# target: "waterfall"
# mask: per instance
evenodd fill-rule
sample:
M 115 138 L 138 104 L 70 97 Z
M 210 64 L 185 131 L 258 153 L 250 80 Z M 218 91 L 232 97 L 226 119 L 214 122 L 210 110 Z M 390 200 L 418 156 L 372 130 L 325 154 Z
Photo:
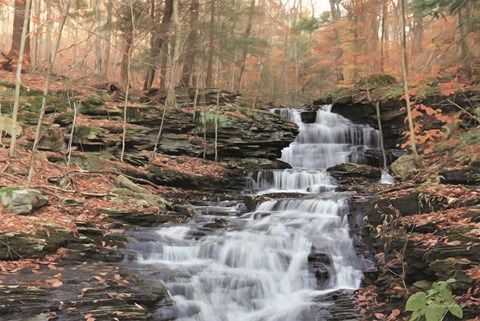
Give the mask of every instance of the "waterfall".
M 138 260 L 140 264 L 150 266 L 159 271 L 174 303 L 173 311 L 164 312 L 161 308 L 155 313 L 159 320 L 171 320 L 164 315 L 173 316 L 179 321 L 298 321 L 321 320 L 330 303 L 322 301 L 322 297 L 335 291 L 356 289 L 361 285 L 362 273 L 350 236 L 348 220 L 348 195 L 333 192 L 336 182 L 324 171 L 327 167 L 347 161 L 363 162 L 363 151 L 378 145 L 378 132 L 366 126 L 356 125 L 338 115 L 322 110 L 317 111 L 317 120 L 311 124 L 302 124 L 299 110 L 286 109 L 281 111 L 282 115 L 297 122 L 301 129 L 296 141 L 283 151 L 282 160 L 289 162 L 293 168 L 288 170 L 268 170 L 250 174 L 248 178 L 248 188 L 258 193 L 287 192 L 306 193 L 303 198 L 270 199 L 259 203 L 254 212 L 238 215 L 232 213 L 221 218 L 229 223 L 225 229 L 219 229 L 198 238 L 198 227 L 195 222 L 182 226 L 171 226 L 161 227 L 155 232 L 154 241 Z

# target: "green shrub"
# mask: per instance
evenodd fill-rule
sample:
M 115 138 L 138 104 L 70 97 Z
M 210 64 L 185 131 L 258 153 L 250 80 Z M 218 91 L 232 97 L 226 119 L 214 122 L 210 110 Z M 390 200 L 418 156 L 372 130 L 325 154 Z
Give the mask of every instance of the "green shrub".
M 406 303 L 405 311 L 411 311 L 412 313 L 410 320 L 415 321 L 415 320 L 438 321 L 443 320 L 448 312 L 459 318 L 463 318 L 463 309 L 457 304 L 449 287 L 450 283 L 451 284 L 457 281 L 451 277 L 449 280 L 434 282 L 431 289 L 426 292 L 419 292 L 414 294 L 409 297 Z

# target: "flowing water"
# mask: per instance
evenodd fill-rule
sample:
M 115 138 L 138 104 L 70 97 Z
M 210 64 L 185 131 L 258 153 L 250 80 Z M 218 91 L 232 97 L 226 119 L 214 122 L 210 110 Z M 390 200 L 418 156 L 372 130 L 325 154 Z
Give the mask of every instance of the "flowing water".
M 158 311 L 157 318 L 167 320 L 172 316 L 182 321 L 291 321 L 328 320 L 323 312 L 330 304 L 321 298 L 340 289 L 355 290 L 361 285 L 362 273 L 350 235 L 348 221 L 348 195 L 333 192 L 336 182 L 326 173 L 325 168 L 344 162 L 363 162 L 365 150 L 378 147 L 378 132 L 369 127 L 353 124 L 345 118 L 327 111 L 319 110 L 314 124 L 302 124 L 299 111 L 284 109 L 281 113 L 299 124 L 300 132 L 295 142 L 283 151 L 282 160 L 291 164 L 294 169 L 256 172 L 249 175 L 247 190 L 258 193 L 294 192 L 304 194 L 302 198 L 270 199 L 259 203 L 254 212 L 239 215 L 240 207 L 228 207 L 221 218 L 210 216 L 214 220 L 228 223 L 226 227 L 198 237 L 198 221 L 182 226 L 161 227 L 155 233 L 155 240 L 139 259 L 139 263 L 151 266 L 158 270 L 168 289 L 175 304 L 171 310 Z

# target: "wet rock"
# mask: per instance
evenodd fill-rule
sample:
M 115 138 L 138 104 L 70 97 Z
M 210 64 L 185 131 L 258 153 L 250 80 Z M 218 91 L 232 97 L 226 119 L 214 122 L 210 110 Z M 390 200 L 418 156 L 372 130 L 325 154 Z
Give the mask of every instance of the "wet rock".
M 315 111 L 304 111 L 300 113 L 301 119 L 303 123 L 314 123 L 316 122 L 317 112 Z
M 317 280 L 317 284 L 322 288 L 329 284 L 328 283 L 330 278 L 329 271 L 329 266 L 331 266 L 331 262 L 330 258 L 327 254 L 315 252 L 315 250 L 313 250 L 308 257 L 309 268 L 310 272 L 314 274 Z
M 26 189 L 14 187 L 6 187 L 1 189 L 0 190 L 0 200 L 2 204 L 7 210 L 9 213 L 16 214 L 27 214 L 47 204 L 49 200 L 39 191 L 31 189 Z
M 378 180 L 381 178 L 381 170 L 375 167 L 363 164 L 348 163 L 344 163 L 328 168 L 327 171 L 330 172 L 335 177 L 343 178 L 348 177 L 363 177 Z
M 174 212 L 158 213 L 143 211 L 134 210 L 130 210 L 111 208 L 103 208 L 95 210 L 99 214 L 105 214 L 111 222 L 122 224 L 129 224 L 135 226 L 150 227 L 169 222 L 173 222 L 178 223 L 186 221 L 188 218 L 184 216 Z
M 174 210 L 180 214 L 187 217 L 192 217 L 197 216 L 197 213 L 193 207 L 189 205 L 181 205 L 177 204 L 174 206 Z

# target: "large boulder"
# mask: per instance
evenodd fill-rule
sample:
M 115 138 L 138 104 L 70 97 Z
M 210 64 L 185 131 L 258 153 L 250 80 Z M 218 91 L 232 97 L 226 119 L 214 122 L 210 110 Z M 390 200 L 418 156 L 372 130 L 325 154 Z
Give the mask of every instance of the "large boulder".
M 15 187 L 7 187 L 0 189 L 0 201 L 10 214 L 27 214 L 47 204 L 48 200 L 40 191 L 31 189 L 26 189 Z
M 403 180 L 407 178 L 410 174 L 414 173 L 417 169 L 419 164 L 418 163 L 417 157 L 413 155 L 403 155 L 391 164 L 391 168 L 393 172 L 394 175 L 399 177 Z

